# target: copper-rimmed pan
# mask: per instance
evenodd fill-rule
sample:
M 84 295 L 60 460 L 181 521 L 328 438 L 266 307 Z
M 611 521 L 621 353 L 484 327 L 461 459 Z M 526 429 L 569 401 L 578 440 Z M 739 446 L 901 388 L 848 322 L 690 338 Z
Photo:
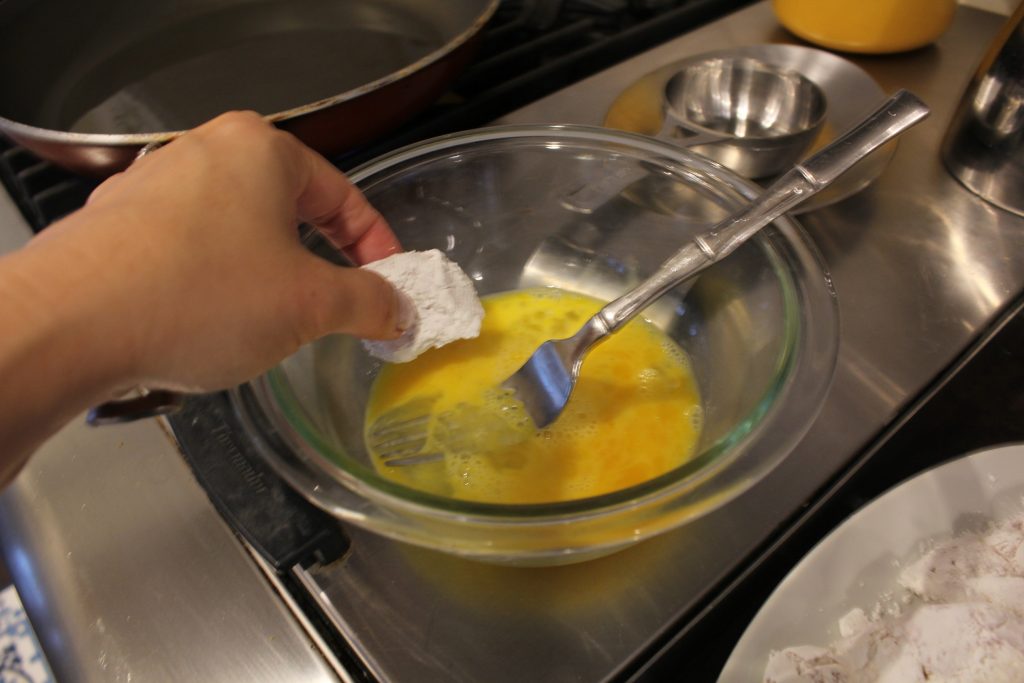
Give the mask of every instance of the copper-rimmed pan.
M 101 177 L 125 168 L 144 145 L 166 141 L 225 110 L 255 109 L 324 154 L 336 154 L 381 137 L 438 98 L 470 61 L 482 28 L 497 8 L 499 0 L 146 0 L 7 0 L 0 3 L 0 131 L 45 159 L 76 172 Z

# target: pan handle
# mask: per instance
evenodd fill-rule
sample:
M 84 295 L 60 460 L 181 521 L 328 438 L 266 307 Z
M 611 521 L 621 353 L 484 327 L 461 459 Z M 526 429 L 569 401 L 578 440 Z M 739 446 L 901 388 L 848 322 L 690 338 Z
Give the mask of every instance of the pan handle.
M 172 140 L 161 140 L 159 141 L 153 141 L 148 143 L 138 150 L 134 158 L 133 163 L 150 153 L 162 147 Z
M 115 400 L 103 403 L 89 410 L 86 417 L 87 425 L 98 426 L 125 423 L 147 418 L 174 413 L 181 409 L 185 402 L 185 395 L 178 392 L 166 390 L 154 390 L 132 398 Z

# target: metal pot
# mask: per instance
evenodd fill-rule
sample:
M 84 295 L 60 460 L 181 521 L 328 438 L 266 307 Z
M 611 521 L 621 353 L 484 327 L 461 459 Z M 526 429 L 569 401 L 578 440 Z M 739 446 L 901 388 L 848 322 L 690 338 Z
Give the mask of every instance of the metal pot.
M 466 66 L 478 41 L 478 33 L 498 7 L 499 0 L 221 0 L 163 0 L 158 3 L 112 0 L 84 3 L 71 0 L 9 0 L 0 4 L 0 91 L 6 94 L 0 106 L 0 131 L 45 159 L 79 173 L 102 177 L 125 168 L 145 144 L 164 142 L 226 110 L 255 109 L 323 154 L 334 155 L 382 136 L 436 99 Z

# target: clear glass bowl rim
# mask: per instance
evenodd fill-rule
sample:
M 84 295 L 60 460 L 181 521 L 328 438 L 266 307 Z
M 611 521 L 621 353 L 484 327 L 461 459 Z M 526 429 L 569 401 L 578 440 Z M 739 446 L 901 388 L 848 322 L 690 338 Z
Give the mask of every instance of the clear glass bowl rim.
M 752 440 L 777 407 L 772 397 L 785 392 L 794 377 L 788 368 L 778 368 L 770 391 L 756 404 L 757 424 L 739 439 L 719 439 L 737 448 L 707 451 L 668 473 L 629 488 L 597 496 L 561 502 L 515 505 L 457 500 L 415 490 L 374 475 L 372 483 L 347 470 L 318 450 L 284 414 L 271 386 L 273 370 L 249 384 L 263 412 L 285 435 L 292 452 L 285 456 L 261 438 L 256 444 L 278 472 L 312 502 L 336 514 L 342 513 L 327 484 L 338 485 L 385 508 L 408 511 L 414 515 L 486 523 L 564 522 L 606 515 L 618 509 L 643 506 L 690 492 L 744 453 L 743 445 Z M 494 126 L 454 133 L 415 143 L 378 157 L 347 173 L 355 185 L 389 168 L 441 151 L 473 143 L 500 142 L 525 138 L 542 138 L 622 145 L 678 162 L 686 169 L 696 169 L 720 183 L 719 189 L 734 192 L 741 201 L 759 195 L 760 188 L 711 160 L 674 145 L 647 136 L 603 128 L 571 124 L 537 125 Z M 816 248 L 792 219 L 785 216 L 775 221 L 800 237 L 800 247 L 809 250 L 825 278 L 824 286 L 831 289 L 824 263 Z M 826 360 L 833 369 L 838 345 L 838 313 L 832 293 L 832 319 L 823 322 L 833 330 L 824 336 L 832 338 L 831 348 L 823 352 L 832 357 Z M 232 400 L 240 417 L 251 433 L 255 426 L 236 390 Z M 762 475 L 779 463 L 792 448 L 761 464 Z M 812 392 L 820 400 L 830 383 L 831 373 Z M 786 340 L 788 363 L 794 363 L 792 345 L 799 340 Z M 800 438 L 814 420 L 811 414 L 795 437 Z M 743 486 L 732 493 L 722 503 L 748 488 Z M 357 516 L 352 521 L 374 528 Z M 787 330 L 793 321 L 786 321 Z

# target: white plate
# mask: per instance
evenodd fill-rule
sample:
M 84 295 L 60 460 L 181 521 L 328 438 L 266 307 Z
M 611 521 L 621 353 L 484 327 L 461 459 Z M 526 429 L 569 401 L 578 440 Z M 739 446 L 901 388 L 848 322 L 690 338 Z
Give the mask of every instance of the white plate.
M 1024 494 L 1024 443 L 976 452 L 922 473 L 884 494 L 844 521 L 795 566 L 763 605 L 738 642 L 718 679 L 720 683 L 761 682 L 769 652 L 795 645 L 826 646 L 838 637 L 837 620 L 855 606 L 868 611 L 887 593 L 897 592 L 901 565 L 920 557 L 924 541 L 941 540 L 959 533 L 982 530 L 992 520 L 998 521 L 1021 511 Z

